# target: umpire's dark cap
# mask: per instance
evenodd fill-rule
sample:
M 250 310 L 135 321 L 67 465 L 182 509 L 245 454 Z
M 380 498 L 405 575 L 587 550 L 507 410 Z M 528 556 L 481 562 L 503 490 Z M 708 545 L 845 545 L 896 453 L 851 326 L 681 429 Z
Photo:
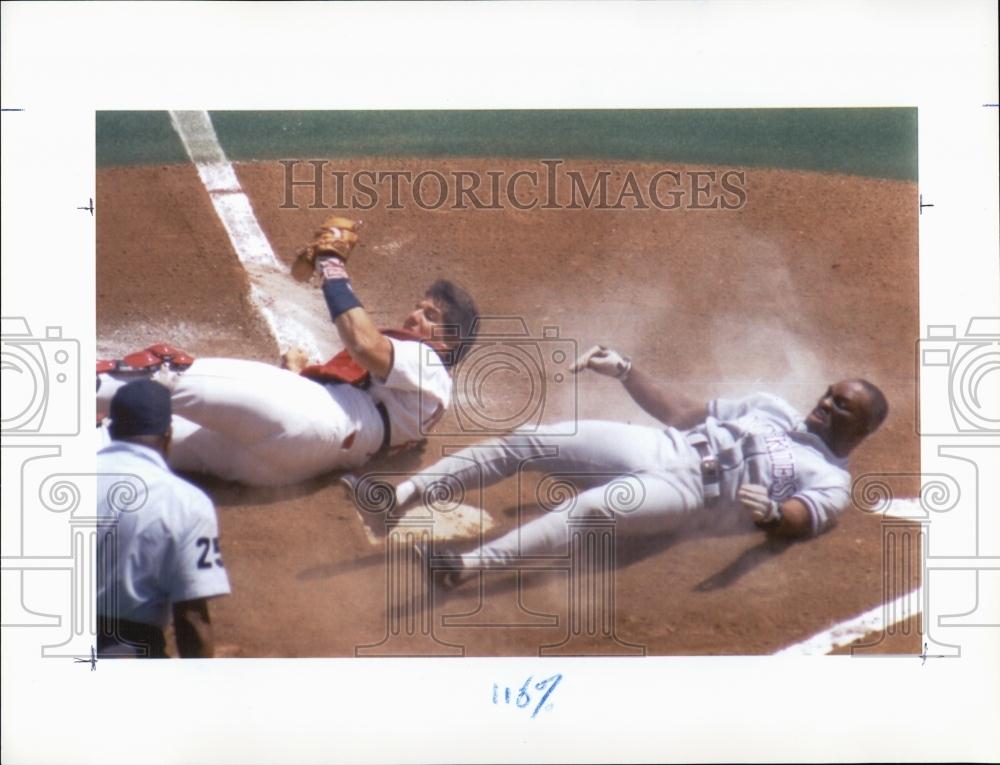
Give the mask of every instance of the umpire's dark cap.
M 111 437 L 115 439 L 148 435 L 164 435 L 171 425 L 171 396 L 167 388 L 156 382 L 149 380 L 140 380 L 126 384 L 115 393 L 111 401 L 109 414 L 110 420 L 109 429 Z

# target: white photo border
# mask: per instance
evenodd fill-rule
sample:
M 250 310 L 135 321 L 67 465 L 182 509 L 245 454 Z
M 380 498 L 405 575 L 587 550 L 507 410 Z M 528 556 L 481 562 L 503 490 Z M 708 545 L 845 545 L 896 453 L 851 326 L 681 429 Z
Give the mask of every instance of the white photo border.
M 2 82 L 3 316 L 26 318 L 34 335 L 61 327 L 49 340 L 78 343 L 79 370 L 95 361 L 95 220 L 85 207 L 95 194 L 95 111 L 105 109 L 747 108 L 752 107 L 915 106 L 919 112 L 919 191 L 931 207 L 920 216 L 920 327 L 954 325 L 961 336 L 972 317 L 1000 317 L 1000 257 L 998 253 L 996 3 L 912 4 L 896 0 L 878 3 L 778 2 L 376 4 L 248 3 L 7 3 L 3 5 Z M 171 662 L 102 662 L 98 672 L 39 650 L 53 631 L 45 627 L 3 628 L 2 748 L 5 762 L 324 762 L 980 760 L 1000 757 L 992 727 L 1000 716 L 998 628 L 953 627 L 945 633 L 962 651 L 951 659 L 740 658 L 369 660 L 227 660 Z M 935 554 L 958 563 L 923 582 L 946 614 L 968 606 L 978 577 L 996 576 L 996 513 L 987 511 L 992 485 L 970 486 L 965 472 L 962 487 L 979 493 L 982 513 L 975 549 L 943 547 Z M 36 453 L 65 475 L 93 472 L 94 439 L 86 427 L 78 435 L 4 445 L 4 526 L 20 508 L 20 481 L 6 448 L 58 447 L 60 454 Z M 562 672 L 557 712 L 539 719 L 499 713 L 489 700 L 490 685 Z M 72 558 L 72 517 L 59 516 L 32 538 L 4 542 L 4 558 L 37 558 L 38 570 Z M 950 473 L 949 448 L 997 449 L 997 438 L 926 437 L 921 445 L 923 471 Z M 36 574 L 40 602 L 58 603 L 62 579 Z M 91 422 L 94 405 L 82 397 L 78 422 Z M 25 617 L 53 625 L 57 613 Z M 944 396 L 923 406 L 948 406 Z

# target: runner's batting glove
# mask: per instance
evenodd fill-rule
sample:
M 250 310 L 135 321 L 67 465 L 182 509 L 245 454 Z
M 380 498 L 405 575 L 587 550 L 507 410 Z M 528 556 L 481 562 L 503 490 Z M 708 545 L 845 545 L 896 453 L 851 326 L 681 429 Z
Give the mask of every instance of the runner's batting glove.
M 584 369 L 589 369 L 599 374 L 612 377 L 623 382 L 628 378 L 632 368 L 632 363 L 630 359 L 622 356 L 618 353 L 603 346 L 597 345 L 588 350 L 578 358 L 570 368 L 571 372 L 576 373 Z
M 769 497 L 768 490 L 765 486 L 754 484 L 743 484 L 738 491 L 738 497 L 742 505 L 750 511 L 753 523 L 762 529 L 773 529 L 780 525 L 783 519 L 783 515 L 778 503 Z

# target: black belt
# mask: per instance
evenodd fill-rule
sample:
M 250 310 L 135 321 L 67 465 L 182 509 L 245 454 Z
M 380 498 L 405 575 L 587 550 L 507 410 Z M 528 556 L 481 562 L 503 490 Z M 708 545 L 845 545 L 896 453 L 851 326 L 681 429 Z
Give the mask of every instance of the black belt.
M 98 654 L 109 651 L 116 646 L 123 646 L 134 651 L 136 657 L 167 658 L 165 637 L 162 629 L 157 626 L 109 617 L 105 615 L 98 614 L 97 650 Z
M 381 402 L 376 402 L 375 406 L 381 418 L 383 426 L 383 436 L 381 444 L 375 456 L 380 456 L 386 453 L 389 449 L 391 438 L 391 429 L 390 422 L 386 406 Z

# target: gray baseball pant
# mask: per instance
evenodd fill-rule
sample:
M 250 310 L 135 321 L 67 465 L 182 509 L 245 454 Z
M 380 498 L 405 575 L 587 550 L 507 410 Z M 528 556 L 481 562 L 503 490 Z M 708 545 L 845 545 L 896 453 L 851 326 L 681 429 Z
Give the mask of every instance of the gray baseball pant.
M 567 539 L 567 519 L 614 518 L 616 534 L 643 535 L 672 531 L 704 505 L 699 456 L 681 431 L 603 421 L 580 421 L 574 436 L 555 436 L 540 432 L 518 431 L 462 450 L 437 462 L 411 479 L 421 494 L 435 491 L 434 482 L 458 481 L 467 490 L 495 483 L 522 470 L 545 473 L 538 494 L 562 495 L 563 501 L 549 504 L 540 496 L 540 504 L 547 510 L 542 516 L 462 556 L 473 567 L 505 566 L 519 557 L 565 554 Z M 599 485 L 565 497 L 566 479 L 599 480 Z M 555 426 L 552 431 L 566 433 L 566 426 Z

